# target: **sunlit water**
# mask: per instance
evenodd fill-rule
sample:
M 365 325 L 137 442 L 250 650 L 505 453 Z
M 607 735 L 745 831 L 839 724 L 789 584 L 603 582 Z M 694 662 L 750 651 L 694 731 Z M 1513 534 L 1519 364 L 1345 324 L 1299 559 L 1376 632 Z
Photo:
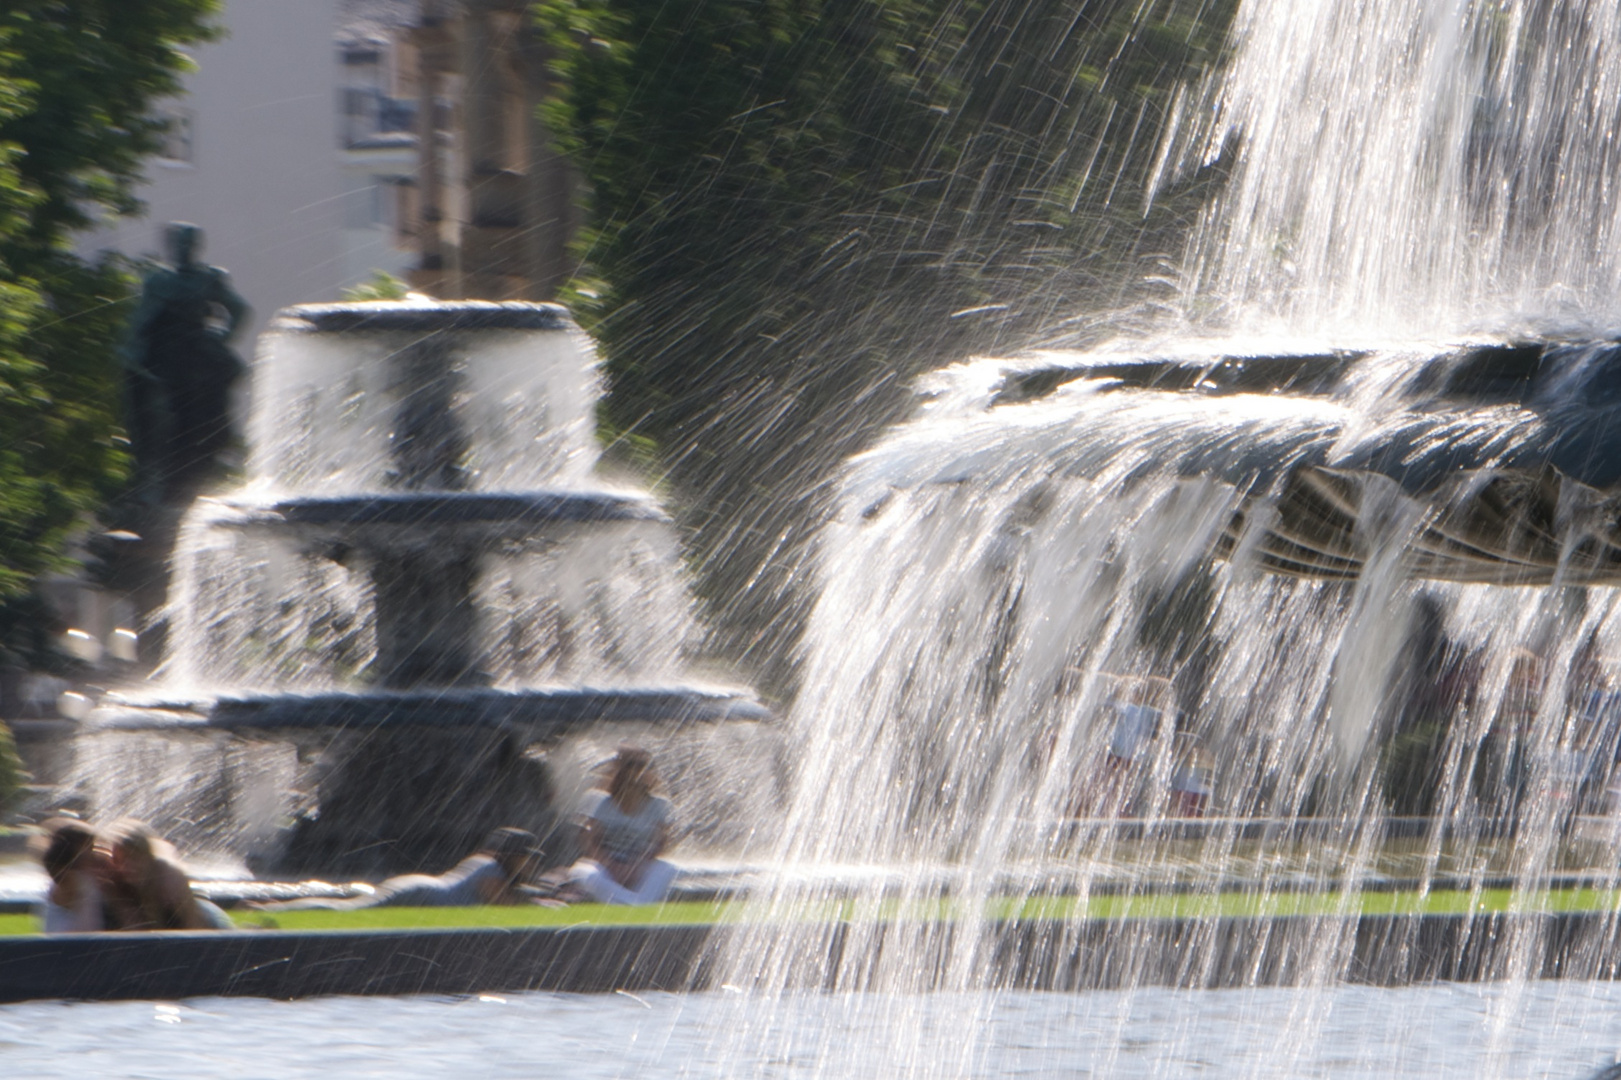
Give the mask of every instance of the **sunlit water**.
M 1392 813 L 1432 816 L 1413 876 L 1506 874 L 1527 890 L 1584 857 L 1613 866 L 1615 854 L 1574 851 L 1569 816 L 1602 809 L 1616 734 L 1597 702 L 1621 686 L 1621 608 L 1614 588 L 1575 589 L 1564 561 L 1546 588 L 1427 581 L 1409 554 L 1441 507 L 1373 471 L 1354 499 L 1355 579 L 1278 577 L 1261 559 L 1286 477 L 1303 465 L 1358 469 L 1371 451 L 1414 437 L 1413 455 L 1454 447 L 1484 477 L 1529 436 L 1532 415 L 1514 406 L 1407 415 L 1408 381 L 1436 339 L 1606 325 L 1616 310 L 1609 96 L 1616 69 L 1614 7 L 1579 2 L 1515 6 L 1388 0 L 1310 5 L 1258 0 L 1241 5 L 1232 67 L 1178 104 L 1167 150 L 1210 161 L 1224 145 L 1237 153 L 1232 180 L 1193 240 L 1184 270 L 1191 326 L 1259 333 L 1238 355 L 1288 352 L 1305 333 L 1323 347 L 1371 348 L 1373 360 L 1326 395 L 1158 393 L 1080 379 L 1033 403 L 998 402 L 999 364 L 966 363 L 935 378 L 918 413 L 844 470 L 838 512 L 819 540 L 800 694 L 790 716 L 799 776 L 780 851 L 785 866 L 848 863 L 951 868 L 954 898 L 1093 888 L 1117 850 L 1111 834 L 1063 827 L 1072 816 L 1174 818 L 1193 800 L 1225 815 L 1338 821 L 1339 831 L 1317 847 L 1315 873 L 1353 889 L 1376 873 Z M 892 1037 L 884 1051 L 895 1075 L 973 1076 L 1008 1037 L 990 935 L 965 918 L 951 936 L 903 927 L 880 954 L 861 946 L 807 959 L 803 942 L 765 933 L 729 959 L 739 984 L 776 986 L 810 963 L 841 984 L 888 991 L 861 1004 Z M 1402 1074 L 1450 1068 L 1427 1028 L 1365 1003 L 1400 998 L 1334 989 L 1351 971 L 1344 928 L 1328 927 L 1307 950 L 1302 989 L 1263 1000 L 1283 1002 L 1248 1062 L 1224 1056 L 1211 1070 L 1224 1075 Z M 1284 887 L 1298 868 L 1288 841 L 1243 847 L 1220 831 L 1171 857 L 1194 885 L 1214 890 L 1241 876 L 1253 894 Z M 1473 1000 L 1517 1001 L 1491 1021 L 1503 1057 L 1472 1062 L 1475 1073 L 1555 1075 L 1560 1054 L 1525 1009 L 1544 990 L 1518 981 Z M 1222 1037 L 1202 1025 L 1226 998 L 1211 997 L 1154 1038 L 1179 1069 L 1221 1053 Z M 792 997 L 741 1013 L 727 1075 L 748 1076 L 752 1051 L 806 1008 Z M 1120 1026 L 1099 1035 L 1098 1072 L 1123 1073 L 1140 1045 Z M 871 887 L 866 899 L 937 896 L 939 876 L 922 871 Z M 1122 735 L 1124 710 L 1150 703 L 1160 720 L 1154 736 Z M 1508 941 L 1507 971 L 1535 970 L 1541 945 Z M 1110 942 L 1121 955 L 1164 947 L 1123 925 Z M 1137 345 L 1138 356 L 1198 351 L 1185 340 Z M 1403 793 L 1388 779 L 1401 760 L 1423 774 Z M 794 882 L 776 891 L 786 909 L 817 888 Z M 957 1017 L 925 1035 L 919 1019 L 933 1009 Z M 938 987 L 953 992 L 920 1007 L 906 994 Z M 1567 560 L 1584 528 L 1570 514 L 1564 549 Z M 1432 739 L 1424 756 L 1399 757 L 1415 737 Z M 1062 1053 L 1031 1051 L 1050 1070 Z
M 1306 5 L 1279 0 L 1248 0 L 1240 5 L 1233 30 L 1234 58 L 1207 85 L 1180 96 L 1167 129 L 1166 171 L 1229 153 L 1233 179 L 1209 210 L 1183 266 L 1190 313 L 1196 320 L 1360 332 L 1371 326 L 1419 335 L 1555 321 L 1611 330 L 1621 309 L 1621 220 L 1614 188 L 1621 100 L 1613 91 L 1621 71 L 1621 14 L 1609 0 L 1558 0 L 1546 3 L 1468 3 L 1449 0 L 1331 0 Z
M 1523 988 L 1439 986 L 1395 990 L 1349 987 L 1313 992 L 1264 990 L 1103 992 L 1066 995 L 1008 993 L 967 1001 L 951 993 L 896 999 L 864 994 L 797 998 L 791 1019 L 774 1025 L 746 1049 L 722 1049 L 737 1013 L 753 1004 L 742 996 L 721 994 L 588 997 L 514 994 L 452 999 L 328 999 L 291 1003 L 225 999 L 67 1006 L 45 1003 L 0 1008 L 0 1057 L 8 1076 L 69 1080 L 88 1076 L 164 1080 L 182 1076 L 261 1080 L 343 1077 L 606 1080 L 613 1078 L 704 1080 L 711 1078 L 1067 1077 L 1162 1078 L 1198 1075 L 1225 1078 L 1414 1080 L 1577 1079 L 1610 1062 L 1621 1043 L 1621 988 L 1608 984 L 1542 983 Z M 957 1045 L 952 1031 L 967 1012 L 983 1027 L 983 1038 L 969 1057 L 950 1060 L 930 1050 Z M 1294 1024 L 1311 1015 L 1322 1036 L 1308 1042 L 1295 1037 Z M 898 1010 L 910 1018 L 904 1033 L 891 1027 Z
M 1451 720 L 1431 777 L 1433 829 L 1416 875 L 1509 873 L 1528 889 L 1565 864 L 1572 761 L 1591 750 L 1583 696 L 1621 684 L 1621 627 L 1615 592 L 1428 583 L 1412 578 L 1402 552 L 1426 510 L 1392 491 L 1359 507 L 1360 577 L 1347 583 L 1266 575 L 1253 554 L 1265 521 L 1264 478 L 1311 454 L 1335 456 L 1386 436 L 1379 421 L 1403 369 L 1398 348 L 1368 381 L 1319 402 L 1258 395 L 1203 400 L 1072 385 L 1044 402 L 990 409 L 996 365 L 965 366 L 942 379 L 932 405 L 845 471 L 839 513 L 821 538 L 800 695 L 789 718 L 797 777 L 777 855 L 783 866 L 892 866 L 865 898 L 935 896 L 944 866 L 961 898 L 1006 891 L 1009 867 L 1031 868 L 1019 892 L 1042 893 L 1049 868 L 1084 891 L 1112 848 L 1057 824 L 1074 815 L 1168 817 L 1190 773 L 1221 813 L 1333 818 L 1345 827 L 1318 851 L 1317 872 L 1354 886 L 1377 866 L 1385 807 L 1379 749 L 1416 686 L 1414 635 L 1428 631 L 1441 668 L 1463 673 L 1472 690 L 1444 704 Z M 1344 940 L 1326 934 L 1300 988 L 1186 993 L 1152 989 L 1057 996 L 1010 993 L 985 972 L 980 936 L 968 931 L 933 949 L 894 947 L 871 970 L 829 972 L 877 991 L 824 997 L 770 993 L 806 962 L 789 935 L 767 934 L 727 959 L 737 983 L 761 995 L 364 1001 L 7 1008 L 7 1056 L 38 1076 L 83 1072 L 99 1059 L 127 1075 L 438 1075 L 939 1077 L 980 1076 L 1577 1077 L 1610 1060 L 1621 1038 L 1621 990 L 1608 985 L 1530 983 L 1378 990 L 1347 986 Z M 1238 148 L 1233 182 L 1202 225 L 1183 272 L 1193 324 L 1428 337 L 1606 322 L 1621 295 L 1615 200 L 1615 7 L 1597 2 L 1503 5 L 1414 0 L 1256 1 L 1241 6 L 1233 67 L 1179 101 L 1167 141 L 1167 170 Z M 1168 679 L 1164 711 L 1180 718 L 1127 772 L 1109 765 L 1120 686 Z M 1297 872 L 1282 849 L 1242 852 L 1219 832 L 1183 858 L 1187 874 L 1213 888 L 1242 868 L 1263 893 Z M 1513 443 L 1515 416 L 1483 419 L 1486 445 Z M 823 887 L 788 873 L 776 895 L 788 905 Z M 1512 758 L 1519 795 L 1505 808 L 1500 775 Z M 1484 837 L 1506 823 L 1518 833 L 1506 855 Z M 1515 679 L 1535 679 L 1535 694 L 1514 698 Z

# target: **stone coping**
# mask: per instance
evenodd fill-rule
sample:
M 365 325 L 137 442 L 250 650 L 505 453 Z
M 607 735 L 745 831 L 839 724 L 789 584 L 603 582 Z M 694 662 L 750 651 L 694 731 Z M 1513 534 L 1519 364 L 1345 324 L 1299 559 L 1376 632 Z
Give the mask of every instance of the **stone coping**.
M 575 323 L 561 305 L 512 301 L 502 302 L 478 301 L 378 301 L 370 302 L 297 305 L 279 310 L 270 328 L 282 332 L 346 333 L 403 331 L 414 332 L 507 330 L 556 331 L 573 329 Z
M 732 688 L 639 686 L 627 687 L 558 686 L 510 689 L 456 688 L 434 690 L 223 695 L 208 701 L 190 702 L 105 698 L 87 719 L 84 730 L 123 730 L 128 731 L 357 729 L 406 727 L 516 729 L 532 738 L 555 737 L 590 724 L 604 722 L 646 722 L 674 728 L 686 724 L 730 721 L 767 722 L 772 714 L 748 693 Z
M 837 991 L 888 989 L 879 979 L 904 957 L 908 991 L 1003 988 L 1067 991 L 1146 985 L 1201 988 L 1346 982 L 1393 986 L 1435 981 L 1483 981 L 1518 977 L 1615 979 L 1621 971 L 1615 918 L 1590 914 L 1494 915 L 1142 919 L 1127 931 L 1111 920 L 1039 921 L 977 924 L 979 959 L 968 986 L 955 982 L 948 958 L 965 926 L 948 922 L 830 922 L 793 927 L 639 926 L 447 930 L 103 934 L 0 939 L 0 1001 L 173 999 L 209 996 L 246 996 L 285 999 L 327 995 L 470 994 L 484 992 L 702 991 L 737 982 L 727 958 L 744 948 L 767 951 L 791 989 Z
M 388 526 L 422 528 L 484 524 L 602 523 L 632 521 L 669 522 L 669 517 L 648 495 L 605 491 L 556 490 L 528 492 L 438 491 L 377 493 L 337 496 L 301 496 L 260 504 L 222 499 L 217 504 L 235 513 L 220 513 L 212 523 L 228 527 L 325 526 Z

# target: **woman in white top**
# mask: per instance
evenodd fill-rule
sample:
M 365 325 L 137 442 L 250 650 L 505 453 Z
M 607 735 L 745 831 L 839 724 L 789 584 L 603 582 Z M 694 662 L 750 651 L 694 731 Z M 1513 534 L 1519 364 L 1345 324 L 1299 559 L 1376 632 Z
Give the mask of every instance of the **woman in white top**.
M 659 857 L 669 843 L 671 803 L 653 793 L 657 780 L 648 751 L 637 747 L 621 746 L 608 766 L 606 788 L 588 791 L 577 814 L 584 857 L 569 870 L 568 882 L 573 891 L 588 899 L 607 904 L 631 905 L 657 903 L 667 895 L 677 873 L 673 866 Z

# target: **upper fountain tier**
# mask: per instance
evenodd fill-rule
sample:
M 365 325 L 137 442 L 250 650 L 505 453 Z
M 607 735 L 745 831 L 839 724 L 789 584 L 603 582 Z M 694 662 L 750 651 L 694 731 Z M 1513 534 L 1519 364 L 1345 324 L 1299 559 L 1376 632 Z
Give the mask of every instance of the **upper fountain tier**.
M 1621 344 L 1606 339 L 1321 348 L 1246 342 L 1182 342 L 1170 347 L 1112 347 L 1089 353 L 1050 354 L 1033 363 L 983 362 L 958 366 L 934 378 L 926 411 L 941 422 L 904 428 L 887 455 L 865 458 L 876 501 L 895 488 L 978 475 L 1030 474 L 1129 488 L 1151 475 L 1212 484 L 1231 500 L 1214 545 L 1218 555 L 1241 553 L 1278 573 L 1335 578 L 1356 577 L 1372 554 L 1392 545 L 1404 549 L 1408 570 L 1421 576 L 1502 584 L 1614 584 L 1621 581 L 1621 444 L 1613 437 L 1621 418 Z M 1007 451 L 1014 441 L 1027 448 L 1028 458 Z
M 254 405 L 249 427 L 251 489 L 289 496 L 337 497 L 396 491 L 528 491 L 578 486 L 597 461 L 593 411 L 601 389 L 592 346 L 559 306 L 527 303 L 407 302 L 307 305 L 284 309 L 262 339 L 254 371 Z

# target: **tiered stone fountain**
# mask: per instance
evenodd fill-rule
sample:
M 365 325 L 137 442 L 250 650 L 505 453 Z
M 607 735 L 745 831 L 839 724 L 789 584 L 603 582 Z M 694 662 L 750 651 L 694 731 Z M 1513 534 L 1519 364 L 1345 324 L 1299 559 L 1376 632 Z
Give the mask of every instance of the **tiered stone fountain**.
M 557 306 L 524 303 L 401 303 L 300 306 L 283 311 L 263 339 L 255 366 L 248 483 L 230 496 L 198 500 L 182 528 L 171 593 L 169 651 L 158 692 L 109 699 L 91 716 L 79 777 L 96 812 L 138 812 L 200 843 L 226 838 L 286 869 L 376 873 L 454 860 L 493 825 L 519 824 L 544 833 L 553 821 L 558 779 L 546 751 L 584 728 L 758 721 L 765 712 L 744 690 L 700 687 L 681 674 L 694 633 L 668 518 L 645 493 L 607 488 L 594 478 L 593 411 L 598 391 L 591 345 Z

